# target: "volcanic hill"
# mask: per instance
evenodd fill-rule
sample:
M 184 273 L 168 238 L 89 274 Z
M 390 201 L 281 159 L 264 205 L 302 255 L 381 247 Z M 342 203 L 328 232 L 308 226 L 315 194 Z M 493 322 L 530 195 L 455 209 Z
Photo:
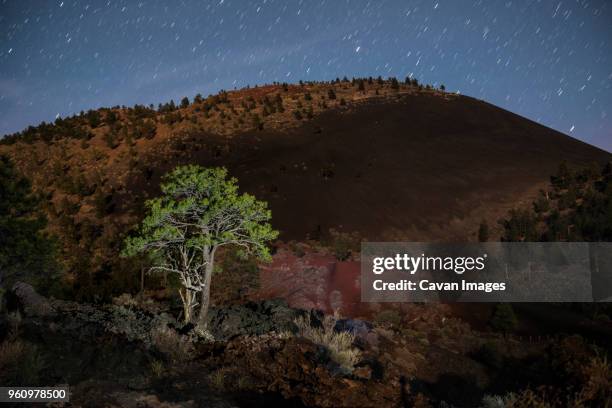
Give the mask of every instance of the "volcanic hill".
M 66 254 L 75 258 L 88 253 L 90 258 L 107 259 L 117 253 L 121 235 L 142 217 L 142 203 L 157 193 L 161 176 L 178 164 L 195 163 L 207 166 L 226 166 L 243 189 L 270 203 L 274 226 L 281 231 L 281 240 L 315 238 L 332 228 L 357 233 L 371 240 L 392 239 L 454 241 L 475 240 L 479 223 L 485 219 L 495 232 L 496 221 L 511 208 L 528 203 L 564 160 L 577 167 L 611 159 L 611 154 L 480 100 L 420 85 L 416 80 L 400 81 L 365 78 L 327 82 L 269 85 L 226 92 L 153 107 L 140 106 L 104 108 L 30 128 L 2 140 L 0 153 L 8 153 L 21 171 L 31 179 L 36 190 L 44 193 L 49 199 L 50 230 L 61 236 Z

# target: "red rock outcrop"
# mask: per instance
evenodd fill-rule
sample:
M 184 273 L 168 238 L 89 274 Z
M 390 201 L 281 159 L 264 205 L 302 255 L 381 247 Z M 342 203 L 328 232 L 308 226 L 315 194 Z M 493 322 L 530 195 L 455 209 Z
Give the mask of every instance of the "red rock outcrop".
M 261 288 L 256 296 L 260 298 L 284 298 L 291 307 L 306 309 L 314 309 L 329 313 L 338 309 L 343 316 L 352 317 L 357 316 L 361 307 L 360 302 L 360 262 L 352 261 L 338 262 L 333 255 L 323 251 L 314 250 L 309 246 L 303 245 L 296 249 L 281 247 L 274 256 L 271 263 L 262 265 L 260 276 Z

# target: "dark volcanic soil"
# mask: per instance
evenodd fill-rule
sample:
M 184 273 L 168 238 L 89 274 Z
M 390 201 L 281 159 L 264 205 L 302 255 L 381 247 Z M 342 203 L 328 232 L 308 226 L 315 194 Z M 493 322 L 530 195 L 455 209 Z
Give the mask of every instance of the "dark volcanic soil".
M 396 100 L 372 100 L 344 109 L 327 112 L 298 127 L 281 132 L 268 130 L 249 132 L 230 139 L 209 135 L 192 135 L 185 140 L 176 142 L 179 147 L 174 160 L 159 163 L 152 157 L 154 172 L 148 183 L 150 190 L 156 190 L 161 174 L 177 164 L 195 162 L 206 165 L 224 165 L 238 178 L 243 189 L 270 203 L 274 222 L 283 239 L 299 239 L 333 228 L 359 232 L 368 239 L 457 240 L 474 240 L 481 219 L 488 219 L 490 227 L 511 208 L 524 204 L 546 183 L 562 161 L 584 165 L 594 161 L 610 160 L 610 154 L 492 105 L 465 96 L 448 98 L 438 95 L 403 95 Z M 143 187 L 139 179 L 130 189 L 137 191 Z

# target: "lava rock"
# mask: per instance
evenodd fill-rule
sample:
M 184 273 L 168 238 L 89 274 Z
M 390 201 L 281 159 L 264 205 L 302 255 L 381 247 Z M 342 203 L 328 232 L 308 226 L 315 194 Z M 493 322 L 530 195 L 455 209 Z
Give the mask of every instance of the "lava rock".
M 209 310 L 209 320 L 208 327 L 215 339 L 223 341 L 239 336 L 248 335 L 259 335 L 273 331 L 278 333 L 286 331 L 294 333 L 297 329 L 294 323 L 294 319 L 305 312 L 299 310 L 290 308 L 284 300 L 268 300 L 260 302 L 249 302 L 245 304 L 213 309 Z
M 43 317 L 55 315 L 55 311 L 50 302 L 44 297 L 38 294 L 32 286 L 23 282 L 17 282 L 12 286 L 12 291 L 19 303 L 25 315 L 31 317 Z

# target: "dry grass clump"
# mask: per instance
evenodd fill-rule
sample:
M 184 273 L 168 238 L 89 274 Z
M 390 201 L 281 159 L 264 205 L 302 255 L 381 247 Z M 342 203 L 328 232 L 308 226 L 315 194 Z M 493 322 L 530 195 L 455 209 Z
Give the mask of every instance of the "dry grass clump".
M 218 390 L 223 390 L 225 385 L 225 380 L 226 374 L 225 369 L 221 368 L 208 375 L 209 381 L 214 388 Z
M 154 377 L 158 379 L 163 377 L 164 376 L 166 371 L 163 362 L 159 360 L 155 360 L 151 362 L 150 366 L 151 372 Z
M 392 309 L 386 309 L 377 314 L 375 320 L 376 324 L 383 326 L 389 326 L 393 328 L 399 328 L 402 322 L 402 318 L 401 314 L 397 311 Z
M 481 408 L 530 408 L 535 407 L 550 408 L 567 406 L 579 408 L 585 407 L 599 407 L 608 408 L 612 407 L 612 369 L 606 357 L 597 356 L 590 359 L 588 363 L 579 369 L 578 377 L 572 386 L 565 389 L 542 387 L 533 390 L 529 388 L 517 393 L 510 393 L 503 396 L 486 395 L 481 404 Z M 573 389 L 574 392 L 567 392 Z
M 29 386 L 36 385 L 41 373 L 45 367 L 45 362 L 36 346 L 19 338 L 19 326 L 21 317 L 17 314 L 8 317 L 11 327 L 6 339 L 0 345 L 0 384 L 5 385 L 12 385 Z
M 609 404 L 603 406 L 612 407 L 612 368 L 606 356 L 596 356 L 583 368 L 582 373 L 584 384 L 581 390 L 576 397 L 577 401 L 586 406 L 595 402 Z
M 298 328 L 298 335 L 326 348 L 329 351 L 331 360 L 336 362 L 344 372 L 349 373 L 353 371 L 355 365 L 359 360 L 361 352 L 352 346 L 355 339 L 354 335 L 348 332 L 343 331 L 337 332 L 334 328 L 338 319 L 338 315 L 334 314 L 333 316 L 329 315 L 324 317 L 321 326 L 313 325 L 310 316 L 304 317 L 297 317 L 294 321 Z
M 186 361 L 190 359 L 193 353 L 193 347 L 189 340 L 179 334 L 174 330 L 168 327 L 161 326 L 154 329 L 151 334 L 151 340 L 154 347 L 163 354 L 170 358 L 173 361 Z
M 0 344 L 0 372 L 4 372 L 8 371 L 8 367 L 16 365 L 24 354 L 26 348 L 25 347 L 24 343 L 18 340 L 8 340 Z
M 134 307 L 138 305 L 138 301 L 131 295 L 127 293 L 124 293 L 114 298 L 113 298 L 112 302 L 114 305 L 128 307 Z

